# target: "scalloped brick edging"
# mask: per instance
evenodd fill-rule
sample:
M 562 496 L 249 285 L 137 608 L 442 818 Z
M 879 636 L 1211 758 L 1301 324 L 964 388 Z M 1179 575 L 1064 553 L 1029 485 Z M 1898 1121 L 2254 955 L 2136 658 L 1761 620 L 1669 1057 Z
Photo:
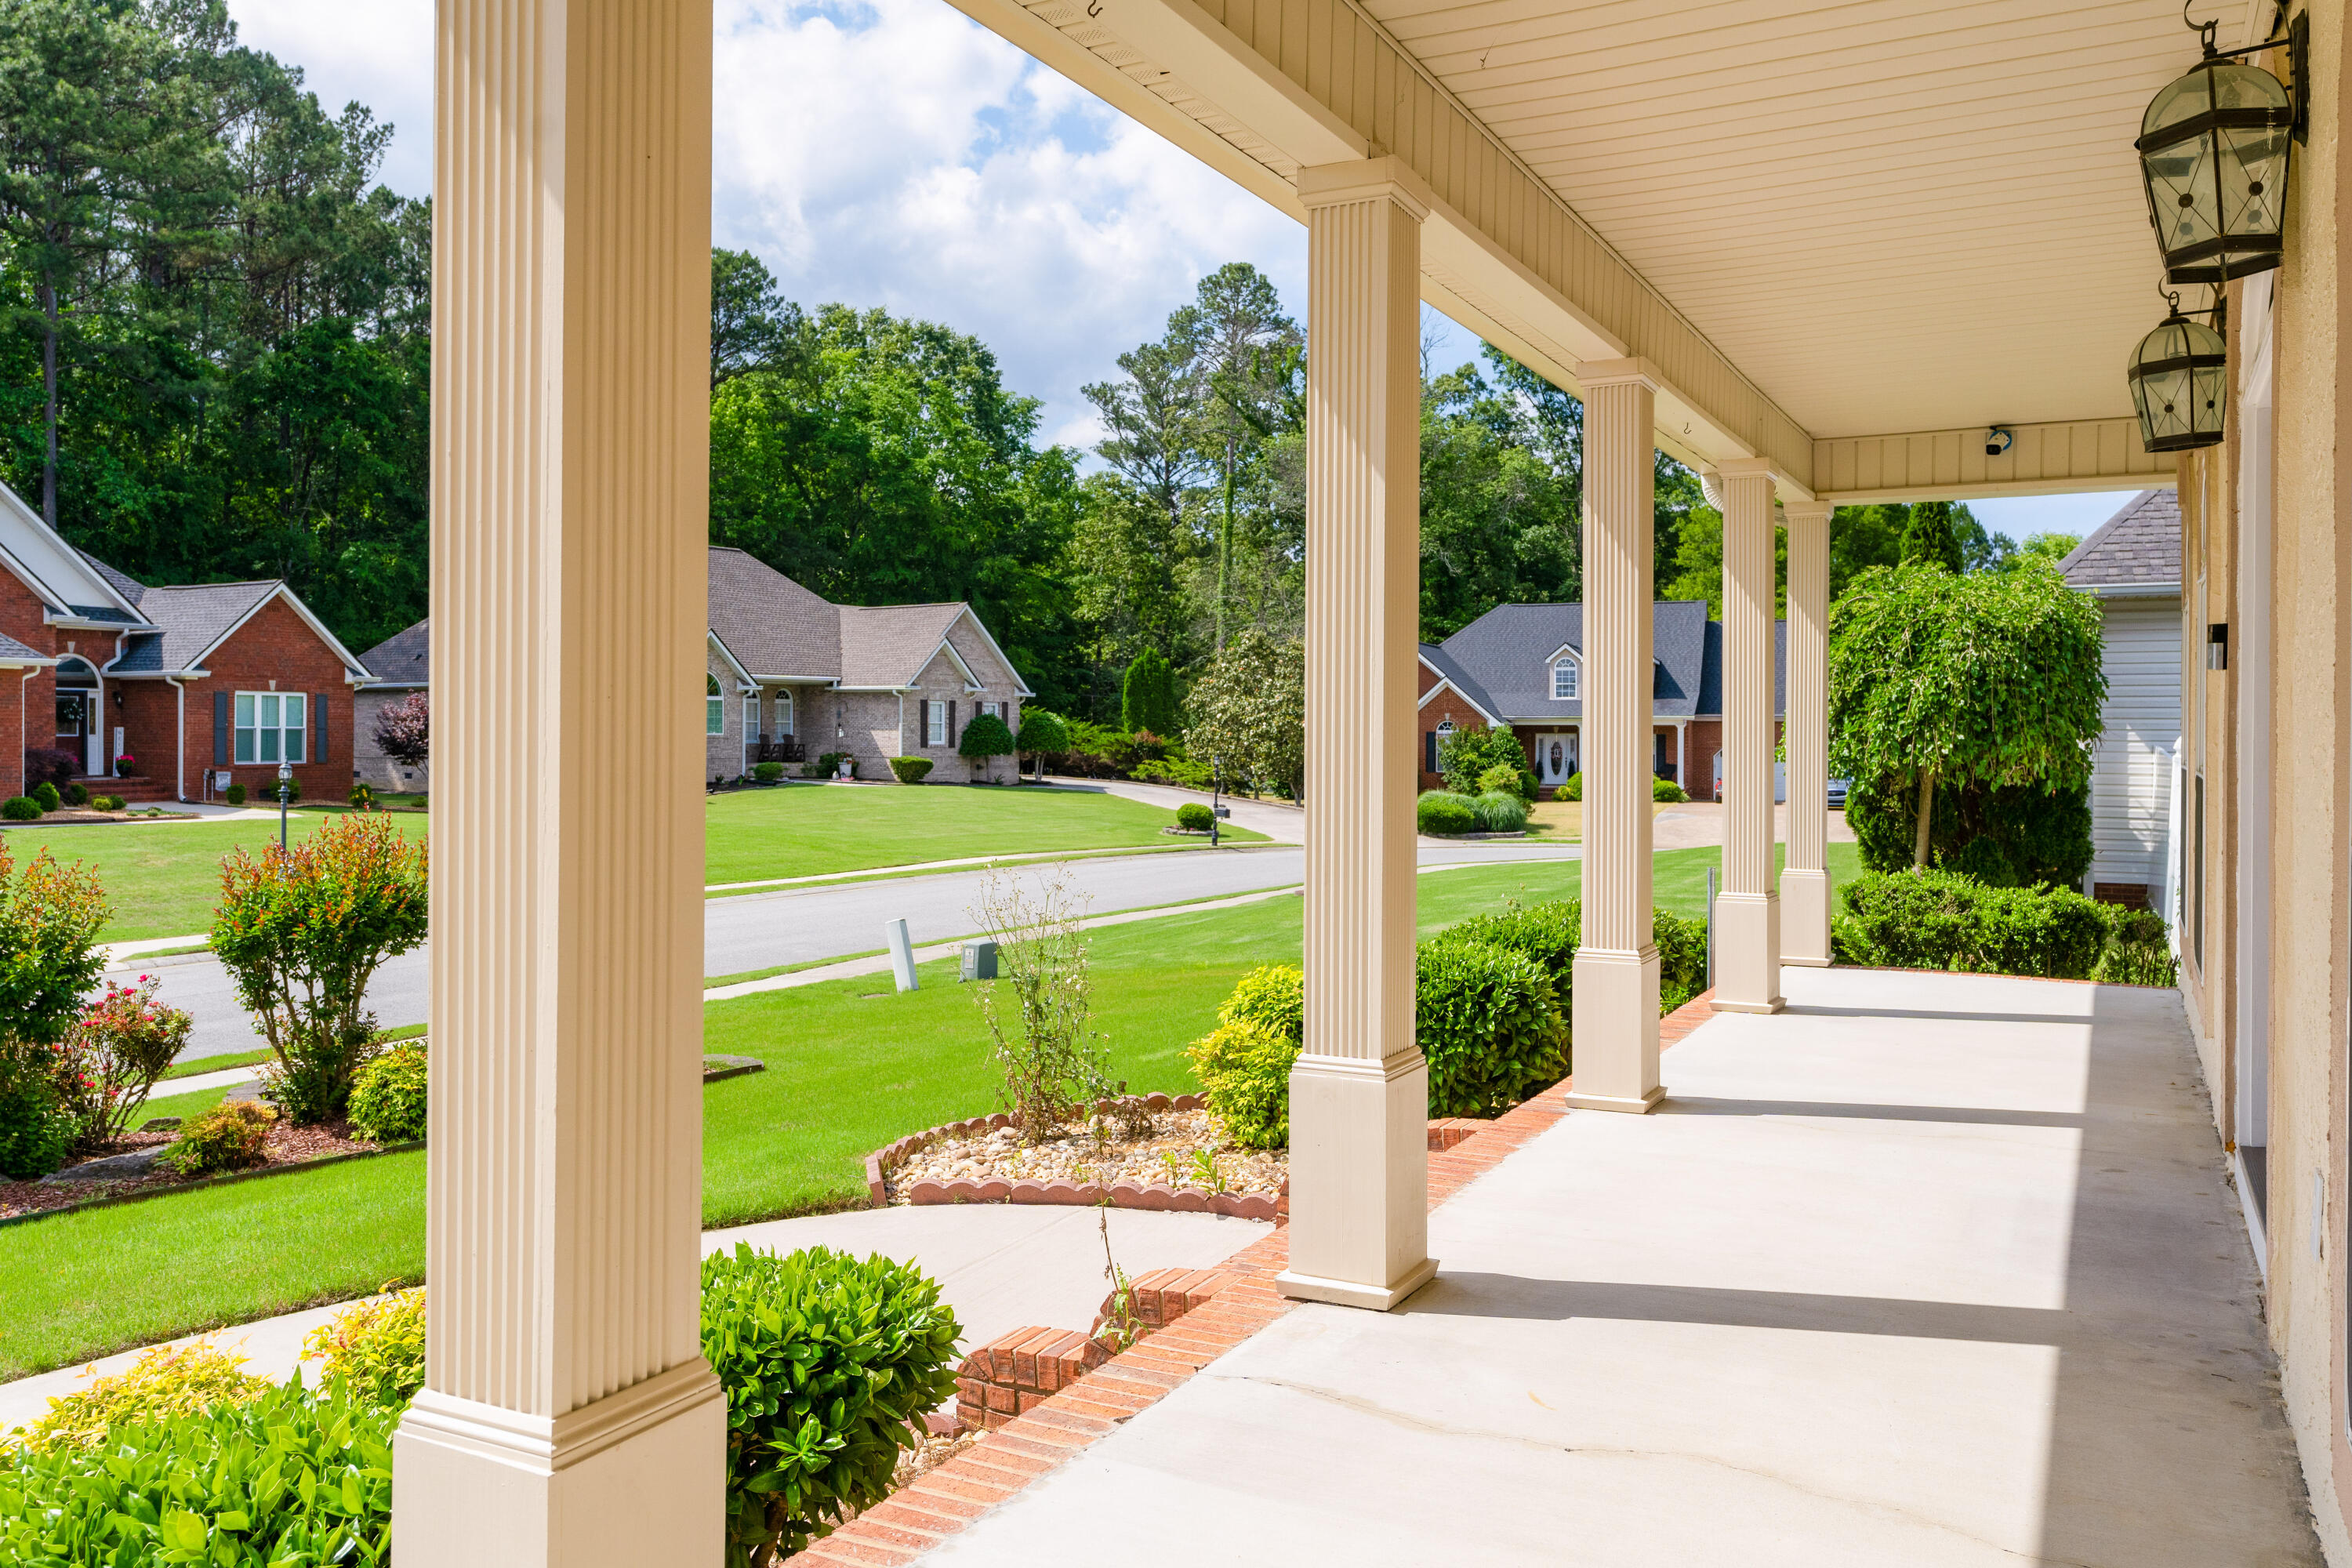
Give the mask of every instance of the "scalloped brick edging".
M 1111 1206 L 1155 1212 L 1206 1213 L 1270 1222 L 1277 1218 L 1277 1198 L 1263 1194 L 1213 1194 L 1195 1188 L 1120 1183 L 1107 1186 L 1058 1180 L 1050 1182 L 959 1179 L 950 1182 L 919 1181 L 907 1193 L 912 1205 L 1003 1203 L 1074 1206 Z M 871 1207 L 887 1205 L 886 1171 L 939 1138 L 968 1136 L 1016 1125 L 1016 1119 L 1005 1112 L 933 1127 L 902 1138 L 866 1157 L 866 1173 Z M 1139 1097 L 1148 1110 L 1189 1111 L 1205 1109 L 1204 1096 L 1155 1093 Z M 1097 1108 L 1108 1111 L 1120 1102 L 1102 1101 Z

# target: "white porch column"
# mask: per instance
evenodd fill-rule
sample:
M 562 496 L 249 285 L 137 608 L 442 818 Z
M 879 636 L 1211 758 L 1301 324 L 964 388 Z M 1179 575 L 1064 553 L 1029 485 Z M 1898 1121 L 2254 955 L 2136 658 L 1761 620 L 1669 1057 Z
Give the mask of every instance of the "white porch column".
M 723 1548 L 724 1401 L 698 1350 L 701 689 L 705 627 L 711 17 L 707 0 L 438 0 L 432 532 L 437 816 L 433 852 L 427 1379 L 395 1437 L 394 1531 L 402 1562 L 442 1568 L 593 1568 L 718 1562 Z M 646 788 L 613 789 L 605 761 L 627 753 L 651 771 Z
M 1290 1266 L 1277 1282 L 1288 1296 L 1388 1310 L 1428 1280 L 1436 1266 L 1426 1255 L 1426 1068 L 1415 1037 L 1414 775 L 1394 765 L 1415 743 L 1417 679 L 1420 228 L 1430 201 L 1423 184 L 1398 160 L 1385 158 L 1302 169 L 1297 188 L 1309 211 L 1309 363 L 1307 500 L 1307 877 L 1305 889 L 1305 1048 L 1291 1074 Z
M 1643 360 L 1589 363 L 1578 368 L 1585 400 L 1585 724 L 1584 847 L 1580 943 L 1572 966 L 1573 1108 L 1646 1112 L 1660 1101 L 1658 1008 L 1661 971 L 1653 930 L 1653 616 L 1655 369 Z
M 1789 561 L 1787 708 L 1786 732 L 1788 761 L 1787 853 L 1780 880 L 1783 963 L 1825 967 L 1831 961 L 1830 929 L 1833 887 L 1826 868 L 1826 627 L 1831 508 L 1826 502 L 1792 500 L 1783 503 Z
M 1774 480 L 1763 459 L 1738 459 L 1718 465 L 1723 501 L 1725 827 L 1722 885 L 1716 902 L 1717 952 L 1715 1007 L 1741 1012 L 1776 1012 L 1784 1004 L 1780 984 L 1780 899 L 1773 886 L 1775 624 Z

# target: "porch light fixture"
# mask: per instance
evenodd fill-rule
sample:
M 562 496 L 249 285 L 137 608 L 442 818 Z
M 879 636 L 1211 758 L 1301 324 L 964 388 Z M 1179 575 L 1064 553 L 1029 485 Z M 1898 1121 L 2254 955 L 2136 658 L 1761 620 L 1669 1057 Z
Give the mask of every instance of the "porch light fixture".
M 2292 143 L 2299 128 L 2294 99 L 2274 75 L 2234 58 L 2287 46 L 2292 59 L 2300 41 L 2294 31 L 2239 50 L 2219 51 L 2213 46 L 2218 22 L 2195 25 L 2202 37 L 2203 58 L 2157 94 L 2145 110 L 2138 148 L 2151 220 L 2170 283 L 2216 285 L 2279 267 Z M 2299 64 L 2289 68 L 2300 80 Z
M 2177 295 L 2171 295 L 2168 318 L 2139 342 L 2131 358 L 2127 374 L 2146 450 L 2151 454 L 2194 449 L 2218 444 L 2222 438 L 2226 400 L 2226 350 L 2222 335 L 2180 311 Z

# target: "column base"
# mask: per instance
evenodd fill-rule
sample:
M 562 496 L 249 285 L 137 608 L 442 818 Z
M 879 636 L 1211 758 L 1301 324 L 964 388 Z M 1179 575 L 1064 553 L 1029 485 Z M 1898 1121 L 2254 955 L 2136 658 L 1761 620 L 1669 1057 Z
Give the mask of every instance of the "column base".
M 1654 1110 L 1665 1098 L 1665 1089 L 1659 1085 L 1643 1096 L 1630 1099 L 1587 1094 L 1572 1090 L 1564 1096 L 1564 1102 L 1570 1109 L 1644 1114 Z
M 1573 1091 L 1570 1102 L 1590 1108 L 1643 1112 L 1654 1107 L 1664 1092 L 1659 1081 L 1659 1030 L 1660 959 L 1654 944 L 1633 952 L 1581 948 L 1573 959 L 1571 1000 Z
M 1832 963 L 1831 928 L 1833 886 L 1825 868 L 1785 869 L 1780 878 L 1782 963 L 1823 968 Z
M 1780 986 L 1780 912 L 1778 896 L 1772 893 L 1718 893 L 1715 905 L 1716 942 L 1715 983 L 1712 1004 L 1716 1011 L 1766 1014 L 1779 1012 L 1785 1004 Z
M 455 1568 L 636 1568 L 648 1563 L 718 1563 L 725 1551 L 726 1407 L 722 1390 L 707 1363 L 698 1358 L 556 1418 L 533 1416 L 426 1389 L 412 1404 L 395 1432 L 394 1530 L 403 1561 Z
M 1302 1053 L 1290 1073 L 1290 1270 L 1280 1277 L 1283 1292 L 1307 1299 L 1381 1310 L 1391 1309 L 1429 1279 L 1435 1266 L 1427 1257 L 1427 1068 L 1418 1048 L 1407 1048 L 1385 1061 Z

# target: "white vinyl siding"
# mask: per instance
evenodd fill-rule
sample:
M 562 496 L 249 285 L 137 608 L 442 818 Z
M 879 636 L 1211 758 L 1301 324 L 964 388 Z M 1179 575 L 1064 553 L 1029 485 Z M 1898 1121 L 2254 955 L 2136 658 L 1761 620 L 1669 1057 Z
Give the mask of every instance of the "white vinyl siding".
M 301 693 L 237 692 L 234 700 L 234 763 L 273 766 L 280 763 L 300 765 L 306 762 L 307 701 Z
M 2105 601 L 2103 605 L 2105 671 L 2109 689 L 2103 710 L 2104 731 L 2095 748 L 2091 798 L 2095 858 L 2090 882 L 2137 883 L 2149 885 L 2151 903 L 2159 899 L 2165 879 L 2164 849 L 2167 828 L 2168 751 L 2181 733 L 2179 607 L 2178 598 Z

